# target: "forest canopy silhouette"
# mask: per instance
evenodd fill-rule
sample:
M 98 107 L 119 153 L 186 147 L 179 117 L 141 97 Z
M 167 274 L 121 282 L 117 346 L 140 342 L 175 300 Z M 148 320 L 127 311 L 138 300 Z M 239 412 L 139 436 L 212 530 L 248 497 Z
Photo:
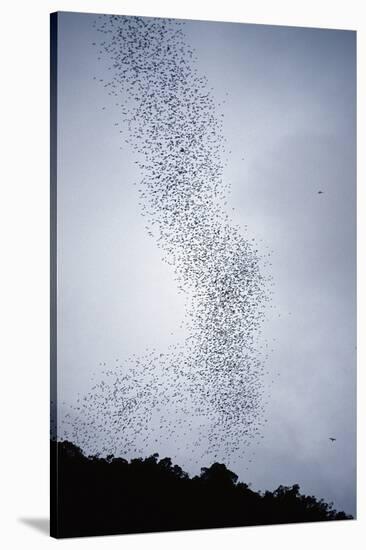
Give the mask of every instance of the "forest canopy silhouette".
M 223 464 L 215 463 L 208 467 L 203 467 L 199 476 L 191 477 L 167 457 L 160 459 L 158 454 L 143 458 L 136 458 L 129 461 L 109 455 L 105 458 L 97 456 L 85 456 L 80 448 L 67 441 L 59 442 L 51 441 L 51 467 L 57 469 L 57 502 L 55 490 L 51 502 L 55 512 L 52 516 L 51 534 L 56 537 L 67 537 L 124 533 L 137 533 L 157 531 L 227 527 L 300 522 L 309 522 L 354 519 L 350 515 L 334 510 L 332 505 L 314 497 L 301 494 L 299 484 L 287 487 L 281 485 L 275 491 L 254 492 L 248 484 L 238 481 L 238 477 Z

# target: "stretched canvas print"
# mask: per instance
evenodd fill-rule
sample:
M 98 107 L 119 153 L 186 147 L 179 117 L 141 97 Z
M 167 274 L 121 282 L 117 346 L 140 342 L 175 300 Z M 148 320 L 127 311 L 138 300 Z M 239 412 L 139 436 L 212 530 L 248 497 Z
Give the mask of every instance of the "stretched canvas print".
M 51 17 L 51 536 L 63 537 L 352 519 L 356 514 L 356 78 L 356 34 L 352 31 L 60 12 Z

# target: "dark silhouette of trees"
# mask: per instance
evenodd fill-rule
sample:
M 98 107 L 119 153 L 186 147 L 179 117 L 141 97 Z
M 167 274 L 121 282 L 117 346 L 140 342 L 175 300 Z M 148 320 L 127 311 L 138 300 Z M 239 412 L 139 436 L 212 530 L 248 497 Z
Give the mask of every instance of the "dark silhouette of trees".
M 67 441 L 59 443 L 51 442 L 51 473 L 53 477 L 51 497 L 51 536 L 64 537 L 204 528 L 227 527 L 297 522 L 307 522 L 352 519 L 349 515 L 334 510 L 331 505 L 312 496 L 303 496 L 298 485 L 288 487 L 280 486 L 275 491 L 262 493 L 252 491 L 248 485 L 238 481 L 238 476 L 226 468 L 224 464 L 214 463 L 208 468 L 201 468 L 201 475 L 191 478 L 178 465 L 173 465 L 170 458 L 159 459 L 159 455 L 155 454 L 145 459 L 137 458 L 130 461 L 111 455 L 105 458 L 94 456 L 86 457 L 78 447 Z

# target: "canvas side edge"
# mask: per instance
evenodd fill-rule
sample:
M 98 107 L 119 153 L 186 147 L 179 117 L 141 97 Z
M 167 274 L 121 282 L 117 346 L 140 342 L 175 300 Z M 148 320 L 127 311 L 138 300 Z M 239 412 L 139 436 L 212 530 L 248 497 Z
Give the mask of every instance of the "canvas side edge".
M 58 13 L 50 13 L 50 20 L 50 536 L 59 538 L 58 480 L 57 439 L 57 99 L 58 77 Z

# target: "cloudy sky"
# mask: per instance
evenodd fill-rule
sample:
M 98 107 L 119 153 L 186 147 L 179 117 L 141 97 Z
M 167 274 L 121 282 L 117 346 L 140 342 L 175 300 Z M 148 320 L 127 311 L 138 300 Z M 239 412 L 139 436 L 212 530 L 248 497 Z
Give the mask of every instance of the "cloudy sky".
M 322 497 L 349 513 L 355 513 L 356 348 L 355 221 L 356 33 L 347 31 L 188 21 L 184 27 L 188 43 L 196 50 L 198 71 L 207 76 L 216 102 L 227 101 L 223 107 L 224 132 L 231 155 L 223 177 L 232 185 L 229 206 L 235 208 L 234 221 L 255 238 L 264 254 L 271 250 L 271 273 L 274 283 L 273 307 L 268 313 L 263 335 L 272 349 L 267 365 L 272 375 L 267 411 L 267 423 L 254 460 L 244 474 L 239 463 L 231 467 L 256 489 L 271 489 L 281 484 L 300 483 L 302 491 Z M 122 146 L 113 103 L 93 77 L 107 70 L 98 62 L 92 44 L 96 37 L 92 15 L 62 14 L 59 21 L 58 149 L 58 367 L 59 401 L 71 402 L 90 387 L 91 374 L 99 369 L 97 365 L 153 347 L 162 349 L 185 336 L 176 328 L 184 315 L 184 303 L 177 290 L 173 274 L 146 233 L 134 182 L 140 181 L 132 151 Z M 184 468 L 185 456 L 176 459 Z

